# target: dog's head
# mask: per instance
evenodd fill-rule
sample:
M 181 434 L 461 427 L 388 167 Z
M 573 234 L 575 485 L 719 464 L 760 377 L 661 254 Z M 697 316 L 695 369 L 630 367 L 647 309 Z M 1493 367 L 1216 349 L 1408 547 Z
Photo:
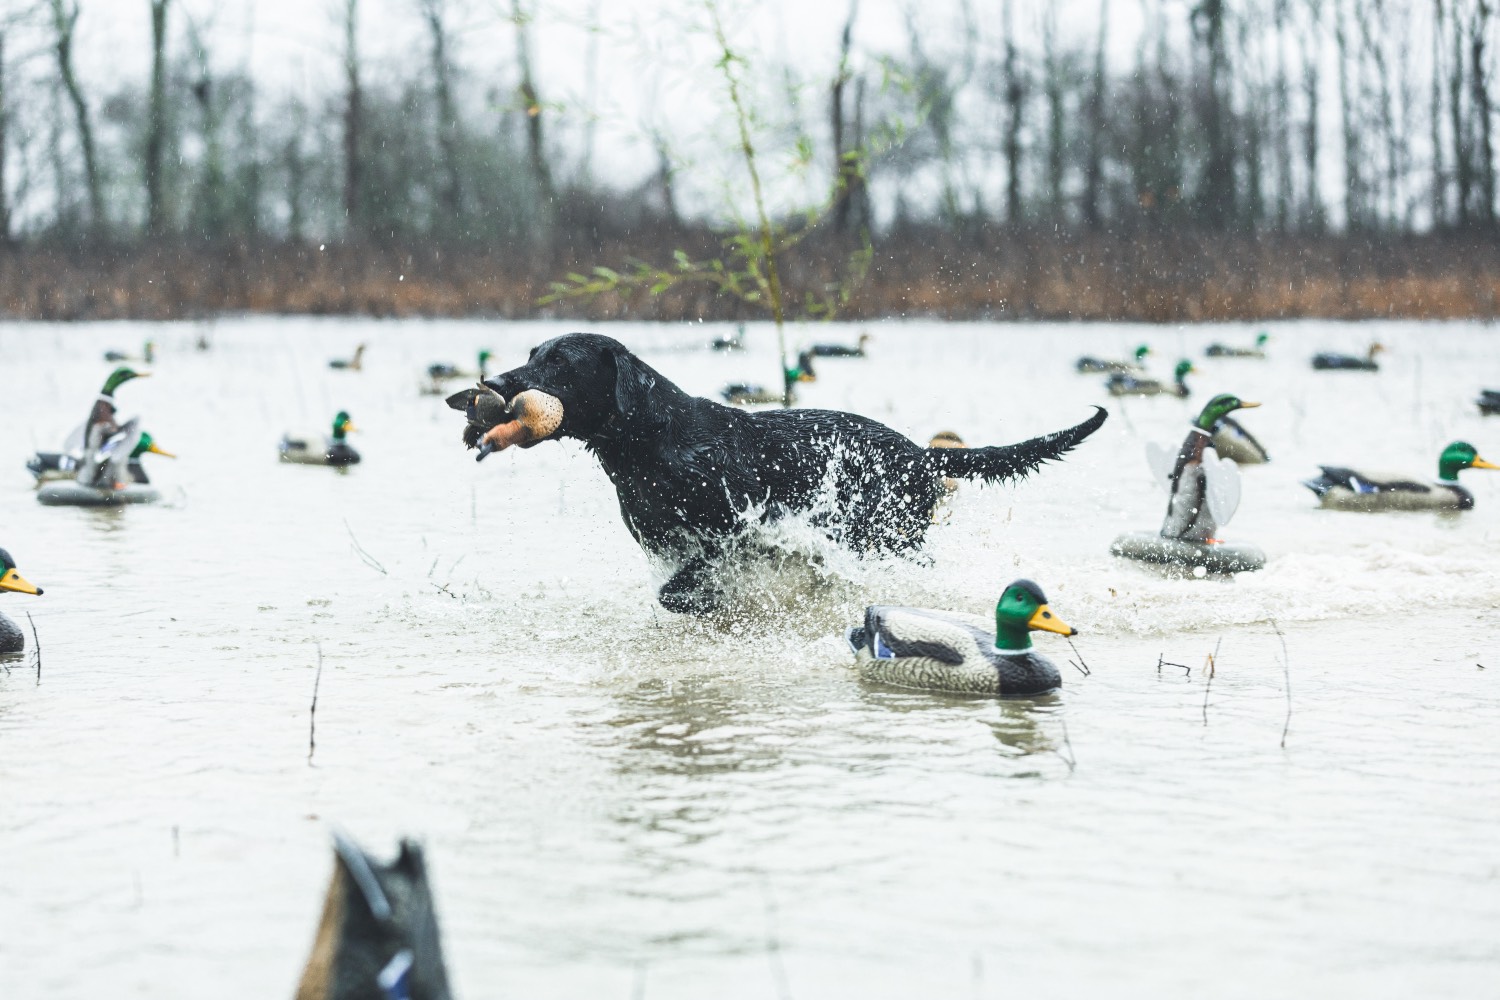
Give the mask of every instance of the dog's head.
M 574 333 L 555 338 L 532 349 L 526 364 L 486 380 L 484 384 L 509 400 L 517 419 L 496 427 L 488 436 L 499 449 L 514 443 L 526 447 L 542 441 L 568 436 L 588 441 L 645 432 L 666 419 L 661 407 L 653 405 L 652 395 L 671 384 L 614 339 L 598 334 Z

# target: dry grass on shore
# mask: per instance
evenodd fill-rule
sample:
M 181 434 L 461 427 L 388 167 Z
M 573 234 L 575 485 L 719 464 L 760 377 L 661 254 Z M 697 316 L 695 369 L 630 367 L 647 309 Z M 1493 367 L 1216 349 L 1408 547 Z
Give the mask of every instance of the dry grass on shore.
M 1189 322 L 1295 318 L 1494 318 L 1500 310 L 1500 244 L 1477 236 L 1377 237 L 1242 237 L 1166 231 L 1111 235 L 986 231 L 961 240 L 947 233 L 910 230 L 881 240 L 866 282 L 854 290 L 844 316 L 855 319 L 913 315 L 951 319 L 1048 319 Z M 397 244 L 163 243 L 118 247 L 27 244 L 0 251 L 0 313 L 16 320 L 169 319 L 238 312 L 404 316 L 679 320 L 760 318 L 755 308 L 704 288 L 674 288 L 654 298 L 643 292 L 536 305 L 554 279 L 601 264 L 618 267 L 637 257 L 665 261 L 678 246 L 699 257 L 717 245 L 711 233 L 678 231 L 625 236 L 582 247 L 442 247 Z M 845 251 L 809 239 L 782 260 L 790 299 L 837 284 Z

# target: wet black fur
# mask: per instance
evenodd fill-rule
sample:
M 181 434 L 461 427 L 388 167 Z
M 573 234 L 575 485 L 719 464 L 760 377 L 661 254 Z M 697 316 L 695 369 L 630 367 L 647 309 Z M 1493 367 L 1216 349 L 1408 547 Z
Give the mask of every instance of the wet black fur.
M 748 527 L 742 512 L 755 507 L 762 522 L 817 507 L 816 521 L 829 538 L 856 551 L 901 552 L 920 547 L 936 505 L 945 494 L 942 478 L 1019 479 L 1070 450 L 1102 424 L 1105 410 L 1072 428 L 1009 446 L 962 449 L 926 449 L 876 421 L 849 413 L 811 408 L 749 412 L 688 395 L 611 337 L 578 333 L 555 338 L 533 349 L 527 364 L 489 379 L 484 383 L 507 397 L 535 388 L 562 400 L 565 417 L 554 437 L 577 437 L 593 452 L 616 487 L 624 523 L 643 548 L 679 567 L 659 592 L 662 605 L 673 611 L 706 611 L 718 603 L 713 564 Z M 835 503 L 818 504 L 830 487 Z

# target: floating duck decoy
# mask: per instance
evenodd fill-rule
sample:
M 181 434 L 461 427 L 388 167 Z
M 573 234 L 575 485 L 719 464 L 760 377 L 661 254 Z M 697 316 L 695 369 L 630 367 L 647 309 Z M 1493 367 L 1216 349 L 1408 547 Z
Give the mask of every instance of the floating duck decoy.
M 561 424 L 563 414 L 561 402 L 554 396 L 535 390 L 522 391 L 509 401 L 487 386 L 482 384 L 447 397 L 448 407 L 464 412 L 468 421 L 461 435 L 466 447 L 480 450 L 475 462 L 482 461 L 491 452 L 514 444 L 527 449 L 555 433 Z
M 1500 415 L 1500 390 L 1484 389 L 1476 401 L 1480 411 L 1481 415 Z
M 1216 537 L 1219 527 L 1228 522 L 1238 507 L 1241 493 L 1239 475 L 1235 462 L 1221 459 L 1212 446 L 1212 429 L 1227 415 L 1235 410 L 1260 406 L 1223 393 L 1207 402 L 1175 454 L 1153 442 L 1147 445 L 1148 463 L 1170 496 L 1166 515 L 1159 533 L 1133 532 L 1116 537 L 1110 548 L 1111 554 L 1140 561 L 1185 567 L 1200 567 L 1215 574 L 1258 570 L 1264 566 L 1265 554 L 1253 545 L 1224 543 Z
M 1107 373 L 1128 373 L 1144 371 L 1144 359 L 1151 353 L 1150 346 L 1142 344 L 1135 349 L 1133 361 L 1106 360 L 1088 356 L 1080 357 L 1075 364 L 1076 370 L 1080 373 L 1092 374 Z
M 154 354 L 155 346 L 153 340 L 146 340 L 143 345 L 142 355 L 138 357 L 132 356 L 125 352 L 116 350 L 109 350 L 104 353 L 103 357 L 105 361 L 114 363 L 142 361 L 146 364 L 154 364 Z
M 726 402 L 738 405 L 769 403 L 781 403 L 786 398 L 795 404 L 796 398 L 794 388 L 797 383 L 817 381 L 810 352 L 804 351 L 799 357 L 797 366 L 784 370 L 784 391 L 777 392 L 759 384 L 747 383 L 730 383 L 719 392 Z
M 149 372 L 138 372 L 128 367 L 118 367 L 106 380 L 84 423 L 70 434 L 60 452 L 37 452 L 27 463 L 27 468 L 35 476 L 38 483 L 59 479 L 76 479 L 77 467 L 86 449 L 99 447 L 119 430 L 115 421 L 116 409 L 113 393 L 126 382 L 136 378 L 149 376 Z
M 73 480 L 58 479 L 42 484 L 36 494 L 38 502 L 50 506 L 113 506 L 157 502 L 162 495 L 152 486 L 140 459 L 147 452 L 176 457 L 158 447 L 150 434 L 140 431 L 138 418 L 130 421 L 98 449 L 87 451 L 75 467 Z
M 1360 511 L 1467 510 L 1474 508 L 1475 496 L 1458 482 L 1458 474 L 1465 469 L 1500 469 L 1500 465 L 1496 465 L 1481 459 L 1472 445 L 1461 440 L 1449 444 L 1440 455 L 1437 481 L 1424 481 L 1422 477 L 1360 471 L 1352 468 L 1321 466 L 1321 476 L 1302 482 L 1319 497 L 1320 506 L 1330 509 Z
M 1379 371 L 1376 355 L 1386 350 L 1384 346 L 1378 342 L 1372 342 L 1364 357 L 1353 355 L 1326 352 L 1315 355 L 1312 360 L 1312 367 L 1317 370 L 1342 370 Z
M 357 430 L 346 411 L 339 411 L 332 422 L 332 435 L 309 434 L 301 435 L 285 434 L 279 444 L 280 461 L 291 463 L 342 467 L 360 462 L 360 455 L 346 440 L 346 434 Z
M 1038 585 L 1023 578 L 1008 585 L 996 605 L 993 633 L 982 617 L 937 610 L 878 605 L 866 607 L 864 626 L 847 629 L 846 640 L 855 656 L 860 676 L 867 681 L 910 689 L 1007 697 L 1029 697 L 1048 693 L 1062 686 L 1057 666 L 1032 648 L 1031 631 L 1048 631 L 1070 637 L 1077 632 L 1054 615 Z
M 362 358 L 367 345 L 361 342 L 356 348 L 351 359 L 333 359 L 328 362 L 329 369 L 362 371 Z
M 1212 438 L 1213 447 L 1220 458 L 1234 461 L 1237 465 L 1262 464 L 1269 462 L 1269 454 L 1263 445 L 1233 417 L 1226 415 L 1213 427 Z
M 38 484 L 59 481 L 76 480 L 80 462 L 56 453 L 38 453 L 27 465 L 37 476 Z M 144 486 L 151 482 L 141 459 L 147 452 L 169 458 L 176 458 L 174 454 L 161 449 L 149 433 L 141 432 L 134 449 L 130 452 L 127 471 L 130 482 Z M 44 459 L 51 463 L 45 466 L 38 464 Z
M 436 363 L 428 366 L 426 373 L 428 377 L 428 384 L 422 389 L 424 395 L 442 395 L 445 391 L 444 383 L 460 379 L 481 381 L 488 376 L 488 364 L 492 356 L 490 350 L 480 350 L 477 357 L 478 371 L 464 371 L 455 365 L 444 363 Z
M 295 1000 L 451 1000 L 436 911 L 421 846 L 403 839 L 395 861 L 382 865 L 345 836 L 334 835 L 335 864 L 311 952 L 295 994 Z
M 1270 338 L 1267 332 L 1259 332 L 1256 337 L 1254 345 L 1249 347 L 1232 346 L 1219 343 L 1212 343 L 1205 348 L 1205 356 L 1217 358 L 1251 358 L 1262 359 L 1266 357 L 1265 346 Z
M 873 338 L 866 332 L 861 332 L 858 337 L 856 346 L 832 343 L 813 344 L 809 350 L 812 355 L 818 357 L 845 358 L 866 357 L 866 345 Z
M 726 337 L 722 336 L 717 338 L 710 342 L 710 349 L 717 351 L 737 351 L 745 349 L 743 341 L 746 326 L 742 323 L 737 326 L 734 334 Z
M 20 576 L 13 559 L 6 550 L 0 548 L 0 592 L 9 592 L 36 595 L 41 595 L 43 591 Z M 22 651 L 25 647 L 24 633 L 17 625 L 2 613 L 0 613 L 0 653 L 13 653 Z
M 1122 373 L 1112 374 L 1105 385 L 1112 396 L 1143 396 L 1172 395 L 1182 399 L 1191 393 L 1185 382 L 1185 375 L 1196 372 L 1191 362 L 1184 359 L 1178 363 L 1174 371 L 1174 380 L 1170 383 L 1164 383 L 1158 379 L 1142 378 Z

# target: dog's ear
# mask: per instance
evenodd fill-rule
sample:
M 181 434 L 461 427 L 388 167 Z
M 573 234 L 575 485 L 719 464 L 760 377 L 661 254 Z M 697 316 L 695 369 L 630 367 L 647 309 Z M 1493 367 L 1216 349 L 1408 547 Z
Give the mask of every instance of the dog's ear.
M 662 416 L 652 402 L 656 386 L 656 375 L 621 345 L 616 345 L 610 351 L 615 369 L 615 382 L 614 401 L 616 413 L 622 418 L 638 422 L 654 422 Z

